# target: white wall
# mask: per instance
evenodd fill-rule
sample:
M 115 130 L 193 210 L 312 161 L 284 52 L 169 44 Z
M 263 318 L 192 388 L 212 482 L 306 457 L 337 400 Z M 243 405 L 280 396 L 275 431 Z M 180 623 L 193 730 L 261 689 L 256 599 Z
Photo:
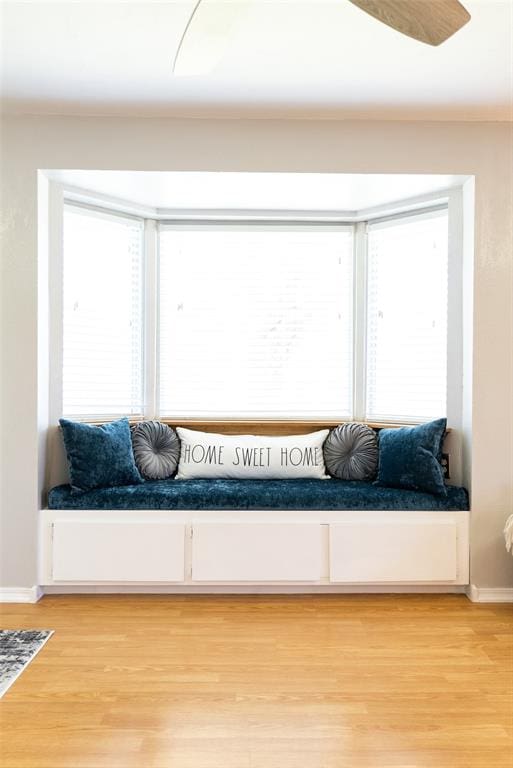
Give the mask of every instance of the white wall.
M 1 370 L 4 381 L 1 406 L 2 470 L 4 484 L 1 499 L 1 584 L 8 586 L 31 586 L 37 582 L 36 544 L 38 500 L 38 402 L 37 369 L 38 357 L 37 168 L 172 170 L 280 171 L 475 174 L 475 219 L 473 387 L 472 516 L 472 582 L 479 587 L 504 587 L 513 584 L 513 560 L 505 552 L 501 533 L 505 518 L 513 509 L 513 304 L 512 299 L 513 251 L 513 125 L 497 123 L 468 123 L 235 120 L 231 121 L 104 118 L 25 117 L 4 118 L 2 138 L 3 270 L 1 314 L 2 343 Z M 45 290 L 41 286 L 40 302 L 45 300 Z M 40 417 L 47 404 L 39 403 Z

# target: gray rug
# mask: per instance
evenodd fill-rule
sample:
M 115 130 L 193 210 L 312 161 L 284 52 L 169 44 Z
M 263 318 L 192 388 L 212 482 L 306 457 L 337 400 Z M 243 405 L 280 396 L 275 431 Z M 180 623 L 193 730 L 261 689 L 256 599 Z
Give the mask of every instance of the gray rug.
M 54 632 L 49 630 L 0 630 L 0 699 L 15 680 L 43 646 Z

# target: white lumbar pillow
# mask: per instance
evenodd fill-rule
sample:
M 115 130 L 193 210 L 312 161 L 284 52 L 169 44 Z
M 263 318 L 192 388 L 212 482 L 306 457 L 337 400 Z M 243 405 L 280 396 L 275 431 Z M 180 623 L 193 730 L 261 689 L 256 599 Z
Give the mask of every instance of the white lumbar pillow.
M 321 479 L 329 479 L 325 467 L 323 455 L 323 444 L 330 430 L 322 430 L 304 435 L 284 436 L 227 435 L 208 433 L 176 427 L 181 443 L 181 450 L 176 480 L 204 478 L 239 479 L 296 479 L 300 478 Z

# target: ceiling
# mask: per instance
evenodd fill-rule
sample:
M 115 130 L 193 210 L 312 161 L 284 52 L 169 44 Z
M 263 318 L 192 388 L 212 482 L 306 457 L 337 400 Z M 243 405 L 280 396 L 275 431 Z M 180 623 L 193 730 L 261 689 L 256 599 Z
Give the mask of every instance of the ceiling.
M 46 175 L 66 186 L 89 191 L 137 205 L 156 209 L 191 210 L 201 209 L 338 211 L 351 212 L 362 211 L 409 198 L 426 195 L 461 185 L 466 177 L 440 175 L 378 174 L 261 173 L 205 172 L 151 172 L 117 171 L 51 170 Z
M 328 118 L 341 117 L 408 119 L 513 119 L 513 0 L 463 0 L 473 20 L 438 48 L 413 41 L 378 22 L 345 0 L 204 0 L 204 4 L 217 4 L 221 15 L 228 1 L 245 8 L 212 72 L 197 76 L 172 76 L 172 62 L 182 34 L 195 2 L 191 0 L 133 2 L 129 0 L 56 2 L 3 0 L 0 5 L 2 17 L 1 84 L 4 110 L 18 112 L 71 114 L 293 117 Z

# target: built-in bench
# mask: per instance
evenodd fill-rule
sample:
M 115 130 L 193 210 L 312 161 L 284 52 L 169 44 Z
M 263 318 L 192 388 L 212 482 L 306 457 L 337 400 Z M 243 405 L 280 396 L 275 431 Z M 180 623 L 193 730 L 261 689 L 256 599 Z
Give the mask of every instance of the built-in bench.
M 101 489 L 73 495 L 69 485 L 60 485 L 49 492 L 49 509 L 64 510 L 222 510 L 318 510 L 429 511 L 449 511 L 468 510 L 468 494 L 464 488 L 447 485 L 447 497 L 435 496 L 428 493 L 376 486 L 373 482 L 333 480 L 296 479 L 292 480 L 172 480 L 147 481 L 142 484 Z
M 41 511 L 41 555 L 40 584 L 51 589 L 195 591 L 330 590 L 334 591 L 408 589 L 461 590 L 468 582 L 468 495 L 463 488 L 447 486 L 447 497 L 376 486 L 370 482 L 332 480 L 165 480 L 72 495 L 69 485 L 60 485 L 49 493 L 49 508 Z

